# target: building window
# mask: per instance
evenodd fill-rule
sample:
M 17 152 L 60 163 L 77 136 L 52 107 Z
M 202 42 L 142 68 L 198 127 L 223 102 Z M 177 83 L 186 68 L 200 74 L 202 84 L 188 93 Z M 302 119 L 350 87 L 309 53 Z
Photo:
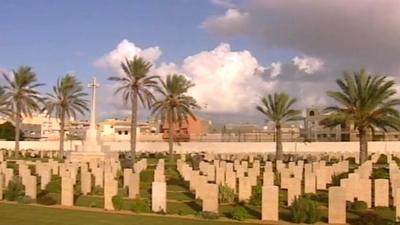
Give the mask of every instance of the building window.
M 122 135 L 122 131 L 118 131 L 118 134 L 121 135 Z
M 315 114 L 315 112 L 314 111 L 310 111 L 309 114 L 309 116 L 314 116 Z
M 128 135 L 128 131 L 125 131 L 125 135 Z

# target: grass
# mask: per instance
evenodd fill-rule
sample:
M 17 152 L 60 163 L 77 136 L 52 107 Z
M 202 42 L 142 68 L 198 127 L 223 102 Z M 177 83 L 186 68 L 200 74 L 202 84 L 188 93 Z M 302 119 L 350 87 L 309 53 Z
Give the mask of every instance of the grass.
M 73 210 L 54 208 L 31 206 L 33 205 L 9 204 L 0 203 L 1 224 L 26 225 L 35 225 L 39 224 L 44 225 L 74 225 L 78 224 L 91 225 L 112 225 L 116 224 L 121 225 L 165 225 L 174 224 L 178 225 L 182 224 L 201 225 L 232 225 L 238 223 L 232 222 L 213 221 L 207 220 L 208 221 L 195 220 L 184 218 L 176 218 L 155 216 L 137 215 L 123 215 L 111 213 L 97 212 L 92 212 L 77 210 Z

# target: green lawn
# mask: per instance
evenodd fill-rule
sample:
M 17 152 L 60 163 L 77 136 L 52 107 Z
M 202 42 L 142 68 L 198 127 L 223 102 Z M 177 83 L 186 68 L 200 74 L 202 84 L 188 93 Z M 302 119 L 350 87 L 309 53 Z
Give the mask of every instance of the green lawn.
M 160 225 L 167 225 L 171 224 L 178 225 L 182 224 L 199 225 L 228 225 L 239 224 L 234 222 L 227 222 L 207 220 L 195 220 L 180 218 L 174 218 L 155 216 L 131 215 L 122 215 L 98 212 L 91 212 L 65 209 L 49 208 L 28 205 L 0 203 L 1 224 L 24 225 L 105 225 Z

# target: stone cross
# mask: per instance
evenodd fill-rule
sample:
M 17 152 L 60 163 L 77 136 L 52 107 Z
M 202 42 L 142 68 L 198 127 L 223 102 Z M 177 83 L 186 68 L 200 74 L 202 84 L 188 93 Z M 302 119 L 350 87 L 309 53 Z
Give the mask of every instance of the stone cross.
M 96 129 L 96 88 L 100 87 L 100 86 L 97 82 L 95 77 L 93 77 L 92 81 L 89 85 L 88 83 L 88 87 L 92 89 L 92 97 L 91 101 L 92 105 L 91 104 L 90 121 L 90 129 Z

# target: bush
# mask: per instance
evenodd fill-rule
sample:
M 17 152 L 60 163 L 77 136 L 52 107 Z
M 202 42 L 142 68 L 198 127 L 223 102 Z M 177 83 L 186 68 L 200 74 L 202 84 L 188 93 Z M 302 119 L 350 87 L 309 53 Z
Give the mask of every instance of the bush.
M 28 196 L 19 196 L 16 198 L 16 202 L 22 204 L 29 204 L 33 202 L 34 202 L 32 198 Z
M 50 194 L 49 193 L 42 195 L 38 195 L 38 197 L 36 201 L 38 204 L 45 205 L 53 205 L 57 204 L 57 203 L 56 199 Z
M 304 196 L 300 196 L 299 198 L 296 198 L 290 207 L 291 217 L 293 222 L 296 223 L 305 223 L 309 224 L 314 223 L 320 221 L 321 214 L 319 210 L 316 202 Z
M 358 220 L 355 220 L 354 224 L 357 225 L 380 225 L 385 224 L 385 222 L 383 218 L 376 213 L 371 211 L 367 211 L 367 212 L 360 213 L 359 218 Z
M 351 204 L 351 209 L 357 211 L 363 211 L 368 209 L 368 207 L 367 203 L 363 201 L 358 201 L 358 200 L 356 201 Z
M 244 207 L 240 206 L 236 206 L 233 210 L 231 214 L 231 218 L 235 220 L 242 221 L 243 221 L 249 217 L 247 210 Z
M 380 165 L 384 164 L 387 164 L 388 163 L 387 158 L 388 157 L 384 154 L 380 154 L 380 155 L 376 163 L 377 164 L 382 164 Z
M 50 193 L 61 193 L 61 177 L 57 176 L 52 176 L 51 181 L 46 185 L 45 190 L 49 192 Z
M 315 194 L 311 193 L 307 193 L 303 195 L 303 196 L 312 200 L 315 201 L 322 203 L 328 204 L 329 201 L 328 196 L 329 198 L 328 193 L 328 192 L 323 191 L 319 191 Z
M 148 201 L 143 199 L 134 199 L 130 207 L 130 210 L 134 212 L 149 212 L 150 210 L 150 206 Z
M 389 173 L 388 169 L 384 168 L 380 168 L 376 169 L 373 169 L 371 177 L 374 179 L 389 179 Z
M 119 211 L 120 210 L 123 208 L 124 200 L 122 196 L 120 195 L 116 195 L 112 197 L 112 201 L 114 209 Z
M 93 187 L 92 194 L 97 195 L 103 195 L 104 193 L 104 188 L 100 187 L 102 186 L 97 185 Z
M 332 176 L 332 186 L 340 186 L 340 180 L 343 179 L 348 178 L 348 173 L 346 172 L 344 173 L 342 173 Z
M 262 187 L 261 185 L 257 185 L 253 187 L 252 188 L 252 192 L 250 200 L 250 204 L 255 206 L 259 206 L 261 205 L 262 195 Z
M 24 187 L 19 177 L 13 177 L 13 179 L 9 181 L 6 192 L 5 193 L 5 199 L 9 201 L 15 201 L 19 196 L 23 196 L 24 194 Z
M 219 188 L 219 194 L 218 199 L 219 197 L 219 203 L 233 203 L 235 199 L 235 195 L 234 190 L 226 185 L 220 185 Z
M 198 211 L 197 216 L 202 218 L 205 219 L 211 220 L 218 219 L 219 217 L 219 215 L 217 213 L 204 211 L 205 212 L 199 212 Z

